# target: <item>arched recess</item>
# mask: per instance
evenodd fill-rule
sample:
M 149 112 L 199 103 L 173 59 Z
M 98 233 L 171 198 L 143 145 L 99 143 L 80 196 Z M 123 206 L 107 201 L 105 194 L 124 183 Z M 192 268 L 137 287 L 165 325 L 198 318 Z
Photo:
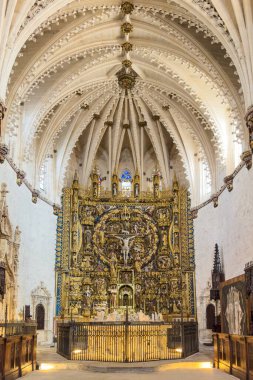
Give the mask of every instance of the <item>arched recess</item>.
M 37 330 L 44 330 L 45 328 L 45 310 L 44 306 L 41 303 L 36 306 L 36 311 L 35 313 L 37 325 Z
M 208 304 L 206 310 L 206 328 L 209 329 L 213 329 L 215 325 L 215 306 L 212 304 Z

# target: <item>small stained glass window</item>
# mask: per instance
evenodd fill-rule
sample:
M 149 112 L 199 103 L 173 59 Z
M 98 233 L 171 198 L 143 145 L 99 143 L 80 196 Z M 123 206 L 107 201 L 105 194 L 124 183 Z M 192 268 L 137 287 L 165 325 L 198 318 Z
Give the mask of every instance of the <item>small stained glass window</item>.
M 124 182 L 131 182 L 132 178 L 131 172 L 127 169 L 125 169 L 122 173 L 121 177 L 121 181 Z
M 127 197 L 131 196 L 131 187 L 132 177 L 131 172 L 127 169 L 125 169 L 122 173 L 120 178 L 121 180 L 121 184 L 122 194 Z

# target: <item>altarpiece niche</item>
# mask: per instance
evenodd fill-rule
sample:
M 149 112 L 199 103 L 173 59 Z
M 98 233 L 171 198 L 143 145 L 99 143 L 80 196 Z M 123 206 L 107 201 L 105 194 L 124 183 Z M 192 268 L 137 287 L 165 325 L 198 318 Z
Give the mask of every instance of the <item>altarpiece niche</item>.
M 166 322 L 178 319 L 196 320 L 195 295 L 193 225 L 190 213 L 190 200 L 186 190 L 179 188 L 178 182 L 174 179 L 172 191 L 146 197 L 124 198 L 119 195 L 115 197 L 104 197 L 95 192 L 91 196 L 81 189 L 77 179 L 74 179 L 72 187 L 64 189 L 63 195 L 62 208 L 58 215 L 56 257 L 56 316 L 66 320 L 72 319 L 80 321 L 110 320 L 109 316 L 115 312 L 119 315 L 124 315 L 127 307 L 129 314 L 141 313 L 152 319 L 157 318 Z

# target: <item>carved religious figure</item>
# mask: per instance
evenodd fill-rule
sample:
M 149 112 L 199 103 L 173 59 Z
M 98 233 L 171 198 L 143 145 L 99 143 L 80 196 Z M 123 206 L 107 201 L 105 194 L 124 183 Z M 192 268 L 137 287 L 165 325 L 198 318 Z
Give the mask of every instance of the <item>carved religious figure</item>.
M 124 232 L 124 236 L 122 237 L 118 235 L 115 235 L 115 237 L 123 242 L 122 253 L 123 255 L 124 265 L 127 266 L 127 262 L 129 257 L 129 252 L 130 248 L 129 243 L 131 240 L 135 238 L 135 236 L 129 236 L 129 231 L 122 231 Z
M 91 231 L 87 229 L 86 231 L 85 229 L 84 236 L 84 242 L 86 247 L 89 247 L 91 243 L 91 240 L 92 236 Z
M 141 262 L 141 257 L 139 252 L 137 252 L 137 254 L 135 256 L 135 260 L 134 264 L 136 272 L 141 272 L 141 265 L 142 267 Z
M 134 186 L 134 196 L 137 197 L 139 196 L 139 185 L 137 182 Z
M 111 288 L 109 289 L 110 295 L 110 307 L 111 309 L 115 309 L 117 305 L 117 289 L 113 288 Z
M 112 252 L 110 260 L 110 272 L 112 279 L 115 278 L 116 278 L 117 274 L 117 257 L 115 252 Z

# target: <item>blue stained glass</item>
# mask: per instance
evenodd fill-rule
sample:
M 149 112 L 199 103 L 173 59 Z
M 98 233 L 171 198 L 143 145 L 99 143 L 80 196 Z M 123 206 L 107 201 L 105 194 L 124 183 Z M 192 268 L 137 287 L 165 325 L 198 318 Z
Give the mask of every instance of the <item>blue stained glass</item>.
M 126 182 L 127 181 L 131 181 L 132 179 L 132 177 L 130 171 L 127 169 L 123 171 L 121 176 L 121 180 Z

